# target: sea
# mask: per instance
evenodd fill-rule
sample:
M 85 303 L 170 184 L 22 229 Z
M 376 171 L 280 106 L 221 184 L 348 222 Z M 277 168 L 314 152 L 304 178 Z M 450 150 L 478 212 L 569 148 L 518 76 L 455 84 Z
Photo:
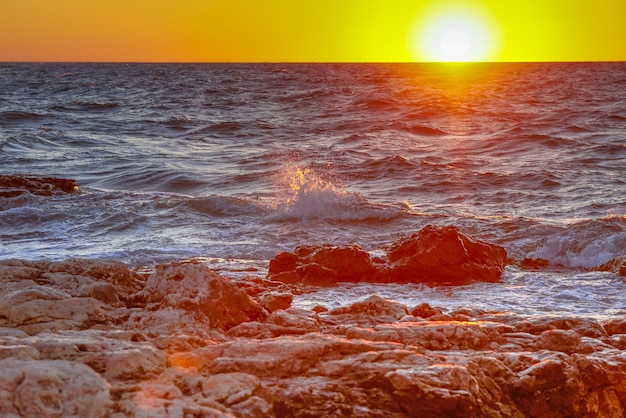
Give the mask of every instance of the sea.
M 605 319 L 626 315 L 626 278 L 593 268 L 626 253 L 626 62 L 606 63 L 370 63 L 137 64 L 115 63 L 0 63 L 0 173 L 76 179 L 80 194 L 0 198 L 0 258 L 63 260 L 69 258 L 116 259 L 144 272 L 158 264 L 187 259 L 199 261 L 236 280 L 246 275 L 266 276 L 270 258 L 304 244 L 357 244 L 373 255 L 382 255 L 388 245 L 429 225 L 455 225 L 468 235 L 505 247 L 512 261 L 538 257 L 549 262 L 548 268 L 533 272 L 508 264 L 500 283 L 477 283 L 461 286 L 343 284 L 332 288 L 307 288 L 293 300 L 296 307 L 343 306 L 375 294 L 413 306 L 425 302 L 448 311 L 463 307 L 511 312 L 522 316 L 563 315 Z

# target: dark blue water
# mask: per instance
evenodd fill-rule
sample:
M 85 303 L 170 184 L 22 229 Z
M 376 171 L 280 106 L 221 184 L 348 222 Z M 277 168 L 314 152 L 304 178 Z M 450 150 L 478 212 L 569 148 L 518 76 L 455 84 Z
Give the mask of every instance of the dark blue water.
M 549 272 L 527 272 L 508 266 L 503 283 L 442 290 L 396 285 L 380 288 L 368 285 L 346 292 L 344 288 L 309 294 L 300 303 L 341 304 L 358 294 L 376 292 L 415 304 L 421 298 L 441 306 L 474 305 L 527 313 L 564 311 L 602 317 L 626 313 L 624 280 L 612 274 L 590 270 L 626 251 L 626 63 L 500 64 L 455 65 L 403 64 L 0 64 L 0 173 L 67 177 L 78 181 L 82 194 L 47 197 L 28 195 L 0 199 L 0 258 L 61 259 L 69 257 L 116 258 L 137 267 L 195 257 L 230 275 L 245 269 L 264 276 L 268 260 L 281 251 L 311 243 L 359 244 L 373 253 L 405 234 L 416 232 L 427 224 L 454 224 L 476 237 L 503 245 L 515 261 L 527 257 L 548 259 L 554 268 Z

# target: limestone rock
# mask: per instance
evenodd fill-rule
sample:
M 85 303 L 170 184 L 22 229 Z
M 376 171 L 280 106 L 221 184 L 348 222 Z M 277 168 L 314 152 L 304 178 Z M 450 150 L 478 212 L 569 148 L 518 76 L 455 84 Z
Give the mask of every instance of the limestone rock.
M 62 277 L 63 273 L 70 276 L 76 277 L 75 281 L 79 282 L 88 278 L 87 285 L 98 284 L 109 284 L 115 287 L 116 291 L 119 292 L 122 299 L 126 299 L 127 295 L 138 291 L 144 287 L 145 280 L 142 276 L 131 270 L 122 262 L 111 260 L 68 259 L 68 260 L 50 263 L 47 268 L 50 272 L 43 275 L 49 278 L 56 283 L 55 273 Z
M 214 272 L 204 265 L 190 262 L 181 262 L 157 266 L 155 273 L 150 276 L 143 291 L 144 296 L 148 302 L 153 302 L 176 308 L 203 313 L 208 319 L 211 327 L 227 329 L 244 322 L 264 318 L 264 313 L 261 307 L 244 292 L 227 279 Z
M 271 313 L 278 310 L 282 310 L 286 309 L 290 307 L 293 300 L 293 295 L 289 293 L 267 292 L 259 296 L 258 300 L 261 305 Z
M 483 374 L 472 374 L 466 366 L 449 364 L 437 364 L 424 368 L 418 368 L 400 369 L 386 374 L 404 411 L 410 416 L 429 417 L 433 418 L 442 416 L 463 418 L 492 416 L 507 417 L 515 416 L 522 417 L 515 409 L 503 404 L 505 396 L 501 390 L 489 391 L 482 388 L 487 387 L 498 387 L 490 382 L 490 378 Z
M 57 193 L 75 193 L 80 190 L 74 180 L 58 178 L 11 175 L 0 175 L 0 197 L 14 197 L 27 192 L 37 195 L 50 196 Z
M 603 324 L 603 328 L 604 328 L 608 335 L 622 334 L 626 334 L 626 318 L 620 317 L 621 318 L 616 318 L 608 320 Z
M 615 258 L 595 268 L 595 270 L 600 271 L 607 271 L 612 272 L 621 276 L 626 276 L 626 254 L 625 256 Z
M 110 397 L 107 382 L 99 376 L 91 369 L 83 364 L 66 361 L 45 360 L 47 361 L 6 359 L 0 361 L 0 411 L 6 416 L 41 418 L 46 417 L 108 417 L 112 409 L 113 403 Z
M 428 318 L 433 316 L 442 314 L 442 310 L 438 308 L 433 308 L 427 303 L 423 303 L 411 309 L 411 315 L 422 318 Z
M 378 295 L 373 295 L 363 301 L 357 302 L 348 307 L 342 307 L 331 310 L 328 314 L 333 316 L 344 315 L 361 318 L 366 317 L 377 318 L 375 322 L 381 322 L 397 320 L 407 315 L 408 311 L 406 306 L 398 302 L 382 298 Z
M 0 296 L 0 323 L 20 329 L 30 334 L 35 334 L 46 331 L 54 332 L 63 330 L 83 328 L 88 324 L 102 318 L 104 314 L 101 303 L 93 298 L 73 298 L 69 295 L 56 289 L 44 286 L 34 285 L 8 292 Z
M 123 301 L 128 301 L 131 294 L 140 290 L 143 286 L 145 281 L 143 277 L 132 271 L 122 262 L 107 260 L 69 259 L 64 261 L 55 262 L 39 261 L 8 260 L 0 261 L 0 289 L 5 292 L 35 285 L 39 285 L 62 292 L 73 297 L 93 297 L 108 304 Z
M 437 227 L 428 225 L 416 234 L 392 244 L 387 251 L 387 263 L 374 262 L 370 255 L 357 245 L 342 247 L 327 244 L 316 246 L 312 245 L 297 247 L 293 253 L 281 253 L 271 260 L 267 277 L 273 280 L 304 285 L 330 286 L 340 282 L 384 282 L 446 284 L 464 284 L 474 281 L 499 282 L 507 260 L 507 254 L 505 249 L 497 245 L 487 243 L 464 235 L 455 226 Z
M 10 418 L 33 416 L 156 417 L 314 417 L 343 416 L 387 418 L 432 417 L 622 417 L 626 404 L 626 322 L 622 317 L 600 322 L 594 319 L 561 315 L 522 317 L 509 312 L 489 312 L 470 307 L 447 311 L 423 303 L 411 309 L 400 303 L 373 295 L 349 306 L 310 310 L 286 305 L 295 286 L 249 277 L 244 286 L 219 275 L 200 264 L 176 263 L 160 267 L 147 279 L 120 264 L 82 260 L 60 262 L 8 260 L 0 263 L 0 416 Z M 299 274 L 300 261 L 316 251 L 306 246 L 297 253 L 280 257 L 285 266 L 295 260 L 294 269 L 280 274 Z M 310 262 L 307 272 L 342 271 L 342 264 L 329 257 L 325 266 Z M 388 280 L 379 263 L 373 263 L 379 277 Z M 454 234 L 467 250 L 464 239 Z
M 419 232 L 392 245 L 387 253 L 390 280 L 394 282 L 416 282 L 454 284 L 461 284 L 475 281 L 498 282 L 506 264 L 507 256 L 506 250 L 499 246 L 481 241 L 463 234 L 455 226 L 437 227 L 428 225 Z
M 205 398 L 217 401 L 226 405 L 230 405 L 242 402 L 251 397 L 256 390 L 260 388 L 261 382 L 256 376 L 244 373 L 234 372 L 236 373 L 229 373 L 212 375 L 202 382 L 202 392 Z
M 165 353 L 149 345 L 145 345 L 141 347 L 131 347 L 111 353 L 107 357 L 105 368 L 107 377 L 114 379 L 141 379 L 147 376 L 158 374 L 164 371 L 166 367 L 167 358 Z
M 312 245 L 297 247 L 293 253 L 282 253 L 270 261 L 268 275 L 269 279 L 306 285 L 319 285 L 326 286 L 335 284 L 339 282 L 376 282 L 379 274 L 369 254 L 357 245 L 343 247 L 326 244 L 317 246 Z

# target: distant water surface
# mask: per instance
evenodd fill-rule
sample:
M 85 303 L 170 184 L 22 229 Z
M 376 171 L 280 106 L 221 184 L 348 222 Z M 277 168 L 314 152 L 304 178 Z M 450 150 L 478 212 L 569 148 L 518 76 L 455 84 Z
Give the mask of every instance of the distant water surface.
M 360 244 L 366 250 L 380 254 L 382 247 L 429 224 L 458 226 L 473 236 L 505 246 L 512 259 L 545 258 L 556 268 L 546 272 L 528 272 L 509 265 L 502 284 L 476 284 L 459 288 L 352 285 L 301 295 L 296 304 L 338 306 L 376 293 L 414 305 L 425 301 L 446 308 L 469 306 L 512 311 L 524 314 L 562 313 L 604 317 L 626 314 L 626 282 L 614 274 L 589 271 L 626 251 L 626 63 L 430 64 L 31 64 L 0 63 L 0 173 L 74 178 L 83 190 L 81 195 L 42 197 L 28 195 L 0 200 L 0 258 L 59 259 L 70 257 L 115 258 L 137 267 L 196 257 L 229 275 L 265 274 L 269 260 L 279 252 L 310 243 Z

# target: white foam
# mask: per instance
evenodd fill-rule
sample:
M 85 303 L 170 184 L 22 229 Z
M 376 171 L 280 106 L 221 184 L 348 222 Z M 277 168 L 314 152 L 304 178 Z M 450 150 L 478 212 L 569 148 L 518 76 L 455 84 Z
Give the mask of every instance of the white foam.
M 529 253 L 527 257 L 548 259 L 551 263 L 576 268 L 593 268 L 605 263 L 616 257 L 623 256 L 626 245 L 626 231 L 609 233 L 601 228 L 594 228 L 594 223 L 582 222 L 572 227 L 544 238 L 536 250 Z
M 288 219 L 292 218 L 301 219 L 310 219 L 363 220 L 373 218 L 389 219 L 397 216 L 402 211 L 394 206 L 372 203 L 360 193 L 345 190 L 343 187 L 338 187 L 329 180 L 323 178 L 310 169 L 304 168 L 287 166 L 283 180 L 286 184 L 282 189 L 285 195 L 281 197 L 274 217 Z

